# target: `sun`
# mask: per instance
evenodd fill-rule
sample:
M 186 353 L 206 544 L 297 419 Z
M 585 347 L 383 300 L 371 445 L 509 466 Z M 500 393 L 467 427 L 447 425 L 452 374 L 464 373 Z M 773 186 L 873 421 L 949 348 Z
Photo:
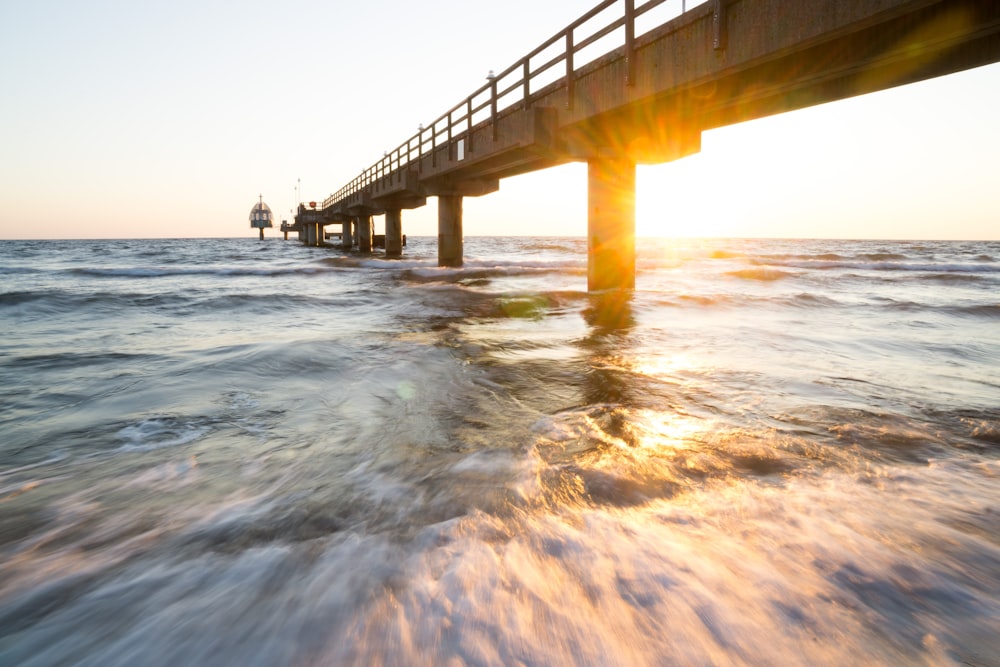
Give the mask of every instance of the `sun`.
M 664 164 L 639 166 L 636 175 L 635 230 L 638 237 L 727 237 L 737 235 L 738 224 L 729 208 L 713 190 L 713 183 L 700 177 L 704 171 L 700 166 L 700 155 L 694 155 Z
M 636 186 L 636 236 L 641 237 L 723 237 L 746 236 L 739 231 L 746 212 L 738 209 L 737 204 L 725 195 L 717 179 L 706 177 L 705 160 L 699 153 L 670 163 L 638 167 Z

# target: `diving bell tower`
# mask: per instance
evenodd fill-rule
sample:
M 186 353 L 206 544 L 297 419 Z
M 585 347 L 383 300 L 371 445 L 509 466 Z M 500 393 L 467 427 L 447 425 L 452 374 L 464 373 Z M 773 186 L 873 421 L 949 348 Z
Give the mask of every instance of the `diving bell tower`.
M 250 213 L 250 227 L 259 229 L 259 236 L 260 240 L 264 240 L 264 228 L 273 228 L 273 218 L 271 210 L 262 200 L 262 195 L 260 195 L 258 203 L 253 206 Z

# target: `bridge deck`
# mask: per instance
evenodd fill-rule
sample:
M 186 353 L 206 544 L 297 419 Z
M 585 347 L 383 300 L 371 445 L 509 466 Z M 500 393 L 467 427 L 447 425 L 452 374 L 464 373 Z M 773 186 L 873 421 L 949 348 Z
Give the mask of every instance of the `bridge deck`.
M 633 1 L 606 0 L 383 158 L 327 200 L 318 211 L 327 222 L 346 220 L 362 211 L 377 214 L 388 208 L 412 208 L 425 204 L 427 196 L 455 194 L 475 197 L 496 190 L 499 179 L 564 163 L 614 155 L 642 163 L 666 162 L 699 150 L 701 131 L 938 76 L 1000 60 L 1000 4 L 994 0 L 843 0 L 836 2 L 791 2 L 787 0 L 711 0 L 641 36 L 630 34 L 637 17 L 665 0 L 654 0 L 636 7 Z M 580 68 L 573 68 L 574 56 L 583 46 L 615 32 L 623 38 L 619 47 Z M 557 67 L 566 71 L 558 80 L 534 91 L 533 83 Z M 610 14 L 590 35 L 581 36 L 582 25 Z M 561 53 L 541 63 L 537 60 L 562 44 Z

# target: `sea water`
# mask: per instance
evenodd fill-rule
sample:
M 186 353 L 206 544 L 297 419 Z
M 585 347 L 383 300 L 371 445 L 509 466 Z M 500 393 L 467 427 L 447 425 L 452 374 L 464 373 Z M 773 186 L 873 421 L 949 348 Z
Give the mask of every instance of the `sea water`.
M 463 268 L 437 268 L 435 238 L 410 238 L 402 260 L 251 239 L 3 242 L 0 256 L 0 665 L 1000 665 L 1000 243 L 640 239 L 636 290 L 630 294 L 587 294 L 585 240 L 572 238 L 467 238 Z

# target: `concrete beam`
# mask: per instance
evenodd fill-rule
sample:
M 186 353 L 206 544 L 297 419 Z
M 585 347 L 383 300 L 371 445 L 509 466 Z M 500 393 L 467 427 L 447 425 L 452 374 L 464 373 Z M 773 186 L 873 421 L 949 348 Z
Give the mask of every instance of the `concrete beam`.
M 427 184 L 425 191 L 428 196 L 475 197 L 490 194 L 499 190 L 499 178 L 474 178 L 465 180 L 443 179 Z
M 404 201 L 417 199 L 421 197 L 420 175 L 416 169 L 405 167 L 373 181 L 369 196 L 378 205 L 383 205 L 383 200 L 395 201 L 399 200 Z M 420 203 L 415 206 L 404 206 L 404 208 L 414 208 L 424 205 Z
M 378 204 L 379 210 L 387 214 L 390 209 L 414 209 L 423 207 L 427 202 L 427 195 L 424 194 L 418 195 L 407 193 L 397 193 L 388 196 L 375 198 L 374 201 Z

